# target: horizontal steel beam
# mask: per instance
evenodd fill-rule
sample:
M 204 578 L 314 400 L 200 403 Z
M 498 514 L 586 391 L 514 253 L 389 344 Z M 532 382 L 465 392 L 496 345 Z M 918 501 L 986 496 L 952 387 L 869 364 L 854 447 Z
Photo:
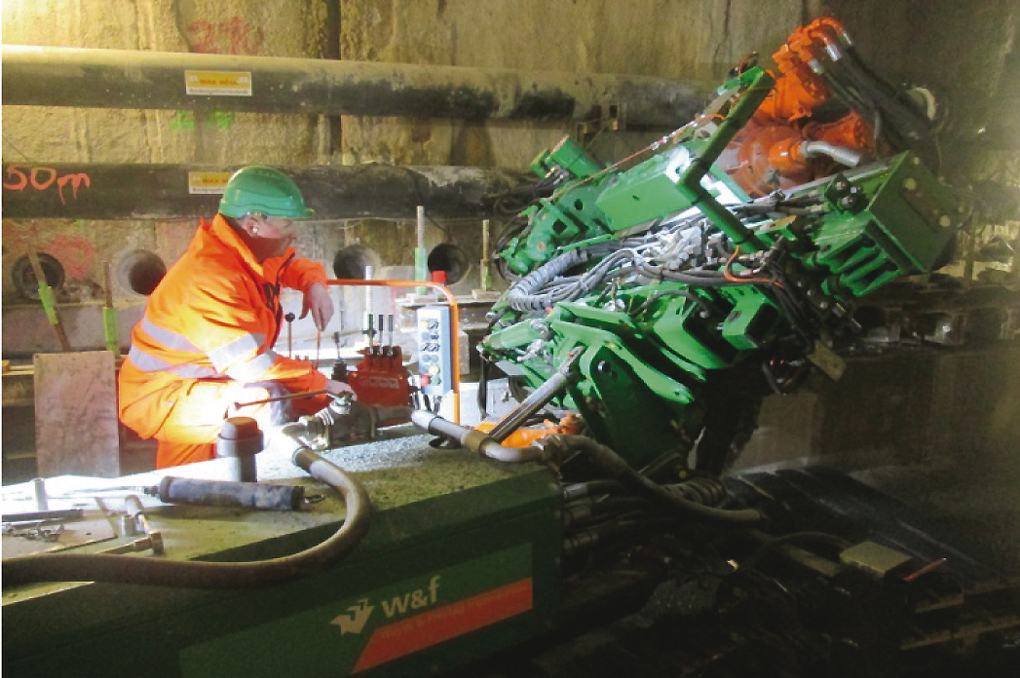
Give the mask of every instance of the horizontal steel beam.
M 57 164 L 43 165 L 3 163 L 3 219 L 32 218 L 54 218 L 106 220 L 129 219 L 140 220 L 190 218 L 214 215 L 220 196 L 213 192 L 236 167 L 122 164 Z M 417 205 L 423 205 L 432 217 L 489 216 L 492 196 L 527 182 L 525 175 L 502 170 L 464 167 L 411 167 L 366 165 L 285 168 L 301 188 L 317 219 L 332 220 L 373 217 L 384 219 L 415 219 Z
M 641 76 L 541 72 L 335 60 L 2 45 L 3 104 L 113 108 L 193 110 L 228 110 L 258 112 L 521 120 L 530 119 L 587 120 L 595 112 L 617 105 L 629 127 L 676 127 L 690 120 L 710 97 L 711 89 L 702 84 Z M 189 95 L 185 80 L 190 74 L 192 91 Z M 225 74 L 219 82 L 213 73 Z M 250 74 L 246 81 L 238 74 Z

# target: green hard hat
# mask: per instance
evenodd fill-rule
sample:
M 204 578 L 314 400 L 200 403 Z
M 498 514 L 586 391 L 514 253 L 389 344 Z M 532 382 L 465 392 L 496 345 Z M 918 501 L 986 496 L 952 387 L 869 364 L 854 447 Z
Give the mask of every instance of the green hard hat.
M 260 213 L 264 215 L 300 219 L 310 218 L 314 211 L 306 207 L 301 191 L 290 177 L 275 168 L 264 166 L 249 166 L 236 171 L 228 181 L 219 205 L 219 212 L 229 217 L 240 218 L 251 213 Z

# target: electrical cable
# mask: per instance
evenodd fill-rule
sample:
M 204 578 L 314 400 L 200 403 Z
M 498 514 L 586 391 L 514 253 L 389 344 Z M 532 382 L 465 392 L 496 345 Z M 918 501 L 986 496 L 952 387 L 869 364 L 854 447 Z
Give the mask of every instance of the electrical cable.
M 723 268 L 723 274 L 726 279 L 733 282 L 750 283 L 772 285 L 779 285 L 774 279 L 754 277 L 761 273 L 761 268 L 745 275 L 737 275 L 732 272 L 732 266 L 739 254 L 740 248 L 737 246 Z
M 493 200 L 493 211 L 504 216 L 508 216 L 517 214 L 543 197 L 549 197 L 564 180 L 557 173 L 550 173 L 537 182 L 513 188 L 507 191 L 487 196 Z
M 650 295 L 646 301 L 634 310 L 633 314 L 637 314 L 642 312 L 647 309 L 650 305 L 659 299 L 671 296 L 681 296 L 695 303 L 702 309 L 702 313 L 707 317 L 711 315 L 713 310 L 707 301 L 687 290 L 659 290 Z

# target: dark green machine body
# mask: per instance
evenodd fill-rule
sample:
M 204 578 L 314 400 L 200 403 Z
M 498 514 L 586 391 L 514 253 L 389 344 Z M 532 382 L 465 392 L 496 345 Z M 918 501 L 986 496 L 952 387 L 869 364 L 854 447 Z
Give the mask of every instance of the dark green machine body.
M 178 676 L 397 676 L 450 670 L 551 628 L 559 611 L 560 488 L 546 469 L 505 469 L 460 451 L 432 451 L 420 435 L 415 437 L 421 458 L 430 457 L 435 471 L 381 468 L 368 474 L 381 502 L 368 537 L 349 558 L 320 573 L 286 584 L 246 590 L 206 591 L 112 584 L 39 585 L 4 591 L 3 667 L 8 676 L 117 675 Z M 164 507 L 149 512 L 150 520 L 168 536 L 167 557 L 179 557 L 187 546 L 173 543 L 175 531 L 196 539 L 197 559 L 253 560 L 291 553 L 319 542 L 333 531 L 340 503 L 334 499 L 297 514 L 191 507 Z M 391 486 L 389 479 L 414 473 L 432 496 L 400 498 L 407 479 Z M 235 547 L 211 535 L 213 524 L 237 536 Z M 361 446 L 349 449 L 356 455 L 367 454 Z
M 513 283 L 490 314 L 492 332 L 482 343 L 482 354 L 529 389 L 537 389 L 578 351 L 577 377 L 557 404 L 580 412 L 592 434 L 640 468 L 667 453 L 685 455 L 705 432 L 706 418 L 728 406 L 711 395 L 712 384 L 740 367 L 749 378 L 726 385 L 731 393 L 754 390 L 759 381 L 783 391 L 786 373 L 801 372 L 809 363 L 836 378 L 843 368 L 834 350 L 840 336 L 854 333 L 853 302 L 901 276 L 932 270 L 952 239 L 960 217 L 946 186 L 909 151 L 753 202 L 713 163 L 749 119 L 772 85 L 768 74 L 753 68 L 720 89 L 720 96 L 730 98 L 724 119 L 707 116 L 648 147 L 645 160 L 601 168 L 568 140 L 540 157 L 534 168 L 564 176 L 554 194 L 522 213 L 526 223 L 499 254 Z

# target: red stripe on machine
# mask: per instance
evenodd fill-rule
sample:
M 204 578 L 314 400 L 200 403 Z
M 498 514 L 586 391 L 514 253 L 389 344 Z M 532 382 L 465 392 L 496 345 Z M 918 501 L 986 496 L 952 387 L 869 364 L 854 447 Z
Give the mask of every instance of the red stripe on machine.
M 533 608 L 532 580 L 530 577 L 483 593 L 377 629 L 370 638 L 352 671 L 357 673 L 421 650 L 439 643 L 509 618 Z

